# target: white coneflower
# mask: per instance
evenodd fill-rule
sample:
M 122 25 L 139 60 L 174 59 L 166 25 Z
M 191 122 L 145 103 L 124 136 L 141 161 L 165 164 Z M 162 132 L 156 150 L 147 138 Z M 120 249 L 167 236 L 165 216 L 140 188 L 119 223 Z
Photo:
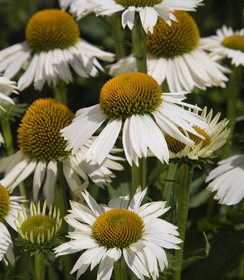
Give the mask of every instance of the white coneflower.
M 160 85 L 166 80 L 170 91 L 177 91 L 184 90 L 191 91 L 195 88 L 206 89 L 206 87 L 217 86 L 225 87 L 225 83 L 229 79 L 223 74 L 230 71 L 216 62 L 204 51 L 199 43 L 200 35 L 198 27 L 195 21 L 187 12 L 179 11 L 175 11 L 174 13 L 178 20 L 177 22 L 173 22 L 172 26 L 168 26 L 160 17 L 157 23 L 154 27 L 153 33 L 149 32 L 147 34 L 147 40 L 146 44 L 147 48 L 147 60 L 148 74 L 155 78 Z M 116 63 L 110 66 L 110 74 L 114 76 L 123 73 L 130 71 L 137 71 L 136 64 L 136 58 L 131 54 L 130 56 L 123 58 Z
M 165 136 L 170 152 L 170 158 L 181 158 L 185 157 L 193 160 L 197 160 L 197 159 L 210 157 L 214 152 L 224 145 L 229 135 L 230 131 L 227 127 L 228 121 L 227 119 L 219 120 L 221 113 L 216 114 L 213 119 L 213 112 L 211 109 L 207 115 L 207 107 L 204 107 L 203 112 L 202 110 L 201 116 L 206 122 L 209 126 L 205 130 L 198 127 L 192 127 L 203 137 L 201 138 L 193 134 L 189 134 L 190 139 L 194 141 L 195 145 L 192 147 L 188 146 L 181 142 L 175 139 L 168 135 Z
M 141 206 L 141 203 L 146 193 L 146 190 L 142 191 L 139 187 L 134 196 L 129 203 L 129 196 L 116 198 L 109 201 L 108 206 L 102 205 L 98 205 L 94 199 L 87 192 L 83 192 L 83 196 L 88 206 L 87 207 L 77 202 L 71 202 L 71 207 L 70 214 L 66 216 L 66 222 L 75 229 L 74 232 L 70 232 L 68 236 L 71 240 L 55 248 L 55 252 L 59 255 L 70 254 L 83 251 L 70 273 L 77 271 L 77 279 L 91 266 L 92 269 L 99 264 L 97 276 L 97 280 L 110 280 L 115 262 L 122 258 L 124 259 L 127 265 L 139 279 L 143 279 L 147 277 L 155 279 L 159 276 L 159 271 L 163 271 L 168 264 L 165 249 L 178 249 L 178 245 L 181 241 L 178 237 L 177 227 L 169 223 L 162 219 L 158 218 L 169 209 L 164 207 L 166 203 L 162 201 L 147 203 Z
M 80 38 L 80 33 L 78 25 L 72 17 L 67 13 L 57 9 L 38 11 L 29 21 L 26 27 L 26 41 L 14 45 L 0 51 L 0 71 L 4 71 L 4 76 L 10 78 L 14 77 L 24 65 L 28 62 L 28 67 L 21 76 L 18 81 L 18 86 L 21 91 L 33 82 L 35 89 L 41 90 L 45 82 L 55 86 L 59 78 L 68 83 L 72 81 L 72 73 L 70 67 L 79 75 L 83 77 L 94 76 L 99 72 L 97 71 L 103 69 L 98 60 L 99 59 L 106 61 L 113 61 L 114 55 L 111 53 L 103 51 Z
M 18 215 L 18 219 L 15 222 L 19 233 L 24 240 L 30 243 L 42 246 L 47 244 L 52 241 L 52 240 L 60 229 L 62 223 L 62 219 L 60 217 L 60 211 L 51 205 L 47 212 L 47 204 L 45 200 L 42 209 L 39 201 L 36 206 L 32 201 L 30 205 L 30 210 L 27 214 L 26 208 L 22 207 L 21 215 Z
M 101 126 L 104 121 L 109 120 L 105 127 L 96 139 L 89 150 L 87 157 L 99 163 L 103 161 L 114 145 L 123 125 L 123 131 L 122 140 L 125 154 L 127 159 L 131 165 L 133 160 L 138 166 L 138 158 L 147 157 L 148 148 L 161 162 L 168 161 L 169 155 L 169 151 L 165 140 L 164 133 L 168 133 L 173 137 L 189 145 L 194 145 L 194 142 L 184 135 L 178 128 L 179 124 L 185 130 L 194 134 L 198 134 L 188 122 L 205 129 L 208 125 L 196 114 L 183 109 L 181 105 L 192 108 L 200 109 L 194 106 L 181 101 L 185 98 L 185 92 L 163 93 L 158 83 L 151 76 L 141 73 L 127 73 L 118 76 L 108 81 L 103 87 L 100 94 L 100 104 L 79 110 L 76 115 L 71 124 L 62 130 L 62 134 L 68 142 L 67 150 L 72 149 L 74 154 L 96 131 Z
M 60 135 L 60 130 L 71 123 L 74 115 L 67 107 L 54 99 L 49 98 L 35 100 L 30 106 L 23 117 L 19 128 L 17 137 L 20 150 L 13 155 L 0 159 L 0 172 L 5 172 L 5 176 L 0 182 L 4 185 L 13 189 L 21 182 L 27 178 L 30 174 L 34 173 L 33 184 L 33 192 L 34 200 L 37 200 L 39 191 L 44 182 L 43 190 L 44 195 L 47 199 L 49 204 L 53 202 L 55 184 L 58 173 L 58 161 L 62 164 L 64 175 L 69 186 L 73 192 L 78 193 L 82 191 L 88 184 L 88 179 L 87 175 L 94 179 L 97 184 L 104 185 L 109 178 L 114 176 L 108 169 L 114 169 L 120 170 L 124 167 L 113 161 L 121 158 L 114 157 L 106 159 L 101 165 L 87 162 L 85 157 L 87 149 L 91 143 L 87 143 L 82 151 L 77 151 L 77 155 L 71 155 L 71 152 L 65 150 L 67 143 Z
M 210 55 L 216 60 L 218 60 L 227 57 L 231 59 L 231 63 L 236 66 L 240 65 L 244 66 L 244 28 L 239 30 L 235 31 L 230 27 L 223 26 L 222 28 L 217 30 L 215 35 L 209 37 L 203 38 L 200 41 L 202 47 L 208 51 L 210 51 Z

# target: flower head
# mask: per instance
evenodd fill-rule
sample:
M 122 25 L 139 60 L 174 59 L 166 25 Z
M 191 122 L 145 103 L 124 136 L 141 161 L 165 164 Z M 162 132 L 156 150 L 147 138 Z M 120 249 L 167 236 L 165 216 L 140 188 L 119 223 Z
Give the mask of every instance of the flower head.
M 189 0 L 185 1 L 179 0 L 107 0 L 102 2 L 99 0 L 94 0 L 90 1 L 86 0 L 60 0 L 60 4 L 62 8 L 66 8 L 70 5 L 70 11 L 75 17 L 80 18 L 88 14 L 89 13 L 94 12 L 98 15 L 106 16 L 111 15 L 119 11 L 123 11 L 122 16 L 122 25 L 124 29 L 127 25 L 131 29 L 133 28 L 134 22 L 135 13 L 138 12 L 145 32 L 149 31 L 153 32 L 153 28 L 160 17 L 170 25 L 172 24 L 171 20 L 178 21 L 173 12 L 176 10 L 194 11 L 197 6 L 201 4 L 202 0 Z
M 13 243 L 9 232 L 5 224 L 7 223 L 9 225 L 15 230 L 16 230 L 16 226 L 15 226 L 14 222 L 17 218 L 18 214 L 18 210 L 22 209 L 21 208 L 20 202 L 23 202 L 23 197 L 15 196 L 11 196 L 10 193 L 9 189 L 5 188 L 4 186 L 0 184 L 0 261 L 4 260 L 8 264 L 8 260 L 12 265 L 14 263 L 15 259 L 13 252 Z
M 79 75 L 83 77 L 94 76 L 98 73 L 98 69 L 103 70 L 97 58 L 107 61 L 113 61 L 114 54 L 105 52 L 92 45 L 80 38 L 80 33 L 78 25 L 72 17 L 66 12 L 57 9 L 41 10 L 33 15 L 27 24 L 25 33 L 26 41 L 12 46 L 0 51 L 0 71 L 5 71 L 3 75 L 9 78 L 14 77 L 16 73 L 20 70 L 22 66 L 28 62 L 28 66 L 24 73 L 20 78 L 18 82 L 19 89 L 22 90 L 27 87 L 33 82 L 35 89 L 41 90 L 45 82 L 56 85 L 58 79 L 64 80 L 67 84 L 72 81 L 72 75 L 70 67 Z
M 244 28 L 240 29 L 242 30 L 235 31 L 230 27 L 223 26 L 222 28 L 217 30 L 216 35 L 215 35 L 201 39 L 201 46 L 208 51 L 209 51 L 211 56 L 216 60 L 218 60 L 227 57 L 231 59 L 231 63 L 236 67 L 240 65 L 244 66 Z
M 207 129 L 202 129 L 198 127 L 194 126 L 193 127 L 202 137 L 197 136 L 190 133 L 189 136 L 192 141 L 196 144 L 192 147 L 191 147 L 175 139 L 168 135 L 165 136 L 170 152 L 170 158 L 180 158 L 185 157 L 190 159 L 195 160 L 202 158 L 210 157 L 213 153 L 215 151 L 224 145 L 228 136 L 230 131 L 227 127 L 228 122 L 226 118 L 218 122 L 220 117 L 220 113 L 216 114 L 215 118 L 212 118 L 213 113 L 212 109 L 207 115 L 207 107 L 204 108 L 201 114 L 202 117 L 206 122 L 209 125 Z
M 79 28 L 77 24 L 69 14 L 62 11 L 56 10 L 45 10 L 35 13 L 31 18 L 28 23 L 26 27 L 25 34 L 26 40 L 31 49 L 35 52 L 39 52 L 52 50 L 57 49 L 64 49 L 68 48 L 72 46 L 79 40 L 80 34 Z
M 39 99 L 36 101 L 29 107 L 21 121 L 18 131 L 17 139 L 20 150 L 26 155 L 34 159 L 47 161 L 61 159 L 68 156 L 68 152 L 64 150 L 66 144 L 64 139 L 60 135 L 60 130 L 71 123 L 74 115 L 66 106 L 52 98 L 45 98 L 43 99 Z
M 167 132 L 175 138 L 191 145 L 195 144 L 178 129 L 177 122 L 181 123 L 186 131 L 198 134 L 187 121 L 191 121 L 196 125 L 200 127 L 207 127 L 206 123 L 202 121 L 200 116 L 192 112 L 188 112 L 178 105 L 182 105 L 191 108 L 200 109 L 195 106 L 182 102 L 185 97 L 183 92 L 175 93 L 162 93 L 161 89 L 157 82 L 149 75 L 142 73 L 127 73 L 118 76 L 110 80 L 102 87 L 100 95 L 100 104 L 79 110 L 70 125 L 62 130 L 62 134 L 68 142 L 67 150 L 72 148 L 74 153 L 89 139 L 102 124 L 105 120 L 109 120 L 106 126 L 96 139 L 92 145 L 88 152 L 87 158 L 95 161 L 101 163 L 112 148 L 116 141 L 123 124 L 123 133 L 122 137 L 123 145 L 126 157 L 129 163 L 133 161 L 138 165 L 138 158 L 147 157 L 148 149 L 161 161 L 168 161 L 169 153 L 167 145 L 163 134 Z M 85 133 L 79 133 L 81 126 L 85 131 Z
M 159 276 L 159 271 L 163 271 L 167 263 L 167 258 L 164 249 L 178 249 L 177 244 L 182 241 L 177 238 L 178 234 L 177 230 L 175 226 L 159 218 L 163 214 L 169 209 L 165 207 L 165 202 L 160 201 L 148 203 L 140 206 L 146 192 L 138 188 L 135 195 L 130 202 L 128 196 L 111 199 L 107 206 L 98 205 L 92 197 L 87 192 L 83 192 L 83 196 L 89 207 L 89 208 L 77 202 L 71 202 L 71 207 L 70 214 L 66 216 L 66 222 L 76 229 L 69 234 L 70 241 L 55 248 L 56 255 L 61 255 L 79 252 L 85 250 L 79 258 L 70 273 L 77 271 L 77 279 L 85 272 L 89 265 L 93 268 L 99 264 L 97 279 L 110 279 L 112 274 L 114 263 L 123 257 L 127 265 L 139 279 L 144 279 L 144 276 L 155 279 Z
M 214 198 L 220 202 L 218 203 L 229 205 L 233 205 L 239 203 L 243 199 L 244 195 L 244 155 L 236 155 L 228 158 L 219 162 L 217 167 L 211 171 L 205 181 L 209 183 L 207 189 L 212 192 L 216 192 Z
M 197 25 L 195 21 L 187 12 L 181 11 L 175 11 L 174 14 L 177 18 L 178 22 L 173 22 L 170 27 L 162 18 L 158 18 L 157 24 L 153 27 L 153 32 L 148 32 L 146 44 L 148 53 L 147 58 L 148 74 L 155 78 L 159 84 L 166 80 L 169 87 L 170 91 L 191 90 L 195 87 L 203 89 L 209 86 L 225 86 L 224 82 L 228 80 L 226 76 L 222 73 L 230 71 L 228 69 L 220 65 L 212 59 L 209 56 L 199 45 L 200 33 Z M 136 71 L 136 61 L 134 56 L 130 56 L 123 58 L 115 64 L 111 65 L 110 70 L 110 75 L 117 75 L 129 71 Z
M 47 213 L 46 214 L 47 209 L 46 206 L 47 204 L 45 200 L 42 209 L 39 201 L 36 206 L 32 201 L 30 205 L 30 210 L 29 215 L 24 207 L 22 207 L 22 213 L 18 217 L 16 223 L 17 229 L 23 240 L 29 243 L 30 247 L 34 245 L 41 248 L 50 247 L 54 240 L 60 228 L 62 223 L 62 219 L 60 217 L 60 211 L 51 205 Z
M 109 179 L 113 174 L 109 169 L 113 169 L 114 162 L 114 169 L 122 169 L 122 166 L 110 159 L 106 159 L 102 165 L 86 162 L 87 147 L 92 144 L 87 142 L 82 151 L 78 151 L 76 155 L 71 155 L 71 152 L 65 150 L 67 143 L 60 134 L 60 130 L 71 123 L 74 115 L 66 106 L 51 98 L 45 98 L 34 101 L 29 107 L 21 121 L 18 131 L 17 138 L 20 151 L 9 157 L 1 159 L 1 164 L 0 172 L 6 172 L 5 177 L 0 181 L 5 185 L 13 189 L 34 171 L 33 186 L 33 192 L 34 200 L 37 200 L 38 194 L 43 182 L 44 182 L 43 190 L 49 204 L 53 202 L 55 182 L 57 177 L 58 167 L 58 162 L 62 163 L 64 175 L 72 191 L 78 193 L 89 184 L 87 175 L 91 175 L 91 178 L 102 185 L 105 184 L 105 178 Z M 114 157 L 115 160 L 121 159 Z
M 113 118 L 125 119 L 134 115 L 141 115 L 145 114 L 150 113 L 157 109 L 162 102 L 162 92 L 160 87 L 156 81 L 149 76 L 139 73 L 130 73 L 121 75 L 113 79 L 106 83 L 101 90 L 100 97 L 100 105 L 102 110 L 108 117 Z

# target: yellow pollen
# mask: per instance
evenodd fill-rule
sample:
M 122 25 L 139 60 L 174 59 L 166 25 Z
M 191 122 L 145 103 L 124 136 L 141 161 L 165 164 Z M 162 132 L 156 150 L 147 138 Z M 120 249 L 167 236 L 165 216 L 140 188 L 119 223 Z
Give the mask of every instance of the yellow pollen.
M 5 218 L 8 213 L 10 209 L 10 203 L 11 203 L 9 194 L 7 190 L 0 184 L 0 223 Z
M 67 143 L 60 134 L 60 130 L 65 127 L 69 125 L 74 117 L 74 114 L 65 106 L 59 102 L 54 99 L 50 98 L 43 99 L 39 99 L 32 103 L 30 107 L 27 109 L 26 113 L 22 119 L 19 128 L 17 138 L 18 144 L 22 152 L 33 159 L 48 161 L 51 160 L 57 160 L 61 158 L 65 157 L 70 153 L 64 150 Z
M 40 11 L 33 15 L 29 21 L 27 25 L 25 33 L 26 39 L 30 47 L 34 52 L 38 52 L 47 51 L 55 49 L 63 49 L 68 48 L 74 45 L 78 41 L 80 34 L 79 28 L 77 24 L 73 18 L 67 13 L 63 11 L 54 9 Z
M 240 50 L 240 51 L 244 52 L 244 36 L 236 35 L 232 35 L 227 37 L 222 41 L 222 45 L 228 48 L 236 50 Z
M 31 241 L 31 235 L 33 235 L 33 243 L 38 243 L 38 238 L 39 234 L 40 236 L 44 235 L 44 240 L 47 241 L 48 237 L 51 233 L 55 232 L 56 228 L 56 220 L 52 217 L 39 214 L 39 215 L 29 217 L 23 222 L 20 228 L 21 232 L 22 232 L 23 236 L 25 236 L 27 240 Z
M 118 76 L 108 81 L 103 87 L 100 94 L 100 105 L 102 109 L 107 116 L 111 118 L 118 118 L 125 119 L 135 114 L 141 114 L 139 115 L 147 114 L 154 111 L 162 102 L 162 92 L 160 87 L 154 78 L 148 75 L 143 73 L 127 73 Z
M 189 133 L 189 136 L 192 141 L 194 141 L 195 145 L 197 145 L 201 143 L 202 141 L 202 148 L 210 144 L 211 143 L 209 135 L 202 129 L 197 127 L 194 127 L 195 131 L 204 137 L 205 139 L 200 138 L 200 137 L 195 135 L 191 133 Z M 181 151 L 185 148 L 186 145 L 183 143 L 167 134 L 166 136 L 165 134 L 165 138 L 168 145 L 169 150 L 175 153 L 177 153 Z
M 92 237 L 96 240 L 98 244 L 107 248 L 125 248 L 141 239 L 144 231 L 144 223 L 139 215 L 129 210 L 125 209 L 114 209 L 106 212 L 100 215 L 97 219 L 92 228 Z
M 190 52 L 194 50 L 198 45 L 199 40 L 200 36 L 199 30 L 194 20 L 187 12 L 181 11 L 175 11 L 174 14 L 179 22 L 172 21 L 172 26 L 169 26 L 162 18 L 158 17 L 157 23 L 154 27 L 153 34 L 148 31 L 147 38 L 147 51 L 154 56 L 158 57 L 171 58 L 185 54 Z
M 116 2 L 117 3 L 127 8 L 130 6 L 139 7 L 153 6 L 162 2 L 162 0 L 115 0 Z

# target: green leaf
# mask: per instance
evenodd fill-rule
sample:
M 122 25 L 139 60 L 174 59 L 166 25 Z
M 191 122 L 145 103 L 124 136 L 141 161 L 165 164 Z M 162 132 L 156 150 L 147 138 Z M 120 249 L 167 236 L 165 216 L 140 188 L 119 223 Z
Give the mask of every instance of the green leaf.
M 147 182 L 148 187 L 158 179 L 159 175 L 168 169 L 168 165 L 166 164 L 158 164 L 160 165 L 156 165 L 155 167 L 151 172 L 148 177 L 148 184 Z
M 217 236 L 216 235 L 210 243 L 211 247 L 210 252 L 208 257 L 204 259 L 198 261 L 188 268 L 183 274 L 183 280 L 190 280 L 194 279 L 201 280 L 223 280 L 230 270 L 238 264 L 239 257 L 243 254 L 244 248 L 244 230 L 237 231 L 235 230 L 230 230 L 228 231 L 220 232 Z
M 184 257 L 183 268 L 184 269 L 188 267 L 200 259 L 206 258 L 209 254 L 210 246 L 208 239 L 205 233 L 205 232 L 200 233 L 188 234 L 185 243 Z
M 201 191 L 192 197 L 189 204 L 189 209 L 198 207 L 202 205 L 208 201 L 211 195 L 211 193 L 207 190 L 205 189 Z

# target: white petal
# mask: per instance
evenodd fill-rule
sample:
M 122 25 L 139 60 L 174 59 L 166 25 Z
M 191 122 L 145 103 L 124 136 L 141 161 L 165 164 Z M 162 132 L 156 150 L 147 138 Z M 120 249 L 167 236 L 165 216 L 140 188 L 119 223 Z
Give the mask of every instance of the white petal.
M 73 273 L 77 270 L 79 269 L 79 275 L 83 274 L 88 266 L 92 263 L 94 268 L 96 263 L 97 264 L 98 264 L 105 253 L 106 251 L 107 250 L 103 247 L 95 247 L 97 248 L 92 248 L 85 251 L 79 258 L 72 269 L 71 273 Z
M 39 52 L 37 59 L 38 57 L 38 66 L 35 73 L 34 80 L 34 88 L 38 90 L 41 90 L 46 80 L 47 80 L 44 73 L 44 69 L 46 60 L 46 56 L 47 56 L 46 52 L 41 52 L 40 54 Z
M 26 70 L 23 74 L 18 81 L 18 87 L 20 91 L 21 91 L 27 87 L 33 82 L 35 73 L 37 68 L 38 66 L 39 68 L 38 61 L 38 55 L 35 54 L 32 59 L 27 69 Z
M 79 219 L 88 224 L 91 225 L 96 221 L 97 217 L 94 212 L 93 212 L 87 207 L 77 202 L 73 201 L 72 200 L 71 205 L 72 211 L 74 211 Z
M 13 189 L 19 184 L 27 178 L 35 169 L 37 162 L 32 160 L 31 160 L 27 162 L 22 162 L 20 164 L 22 163 L 22 166 L 20 167 L 24 167 L 24 170 L 23 168 L 21 172 L 20 170 L 18 171 L 20 172 L 13 183 L 11 183 L 10 188 Z M 6 177 L 2 181 L 4 186 L 5 186 L 4 183 L 5 183 L 4 180 L 11 176 L 9 172 Z M 17 169 L 17 165 L 15 168 Z
M 145 33 L 148 33 L 149 30 L 152 34 L 153 32 L 153 28 L 157 22 L 158 14 L 153 7 L 150 7 L 146 6 L 139 12 L 142 25 L 145 31 Z
M 99 267 L 97 275 L 97 280 L 109 280 L 111 277 L 113 269 L 114 262 L 118 260 L 120 258 L 121 254 L 121 253 L 120 249 L 114 248 L 113 249 L 109 249 L 100 264 Z
M 41 186 L 45 175 L 46 169 L 46 162 L 42 161 L 39 161 L 36 166 L 34 174 L 33 183 L 33 197 L 34 201 L 37 201 L 38 196 L 39 192 Z
M 129 205 L 128 209 L 131 210 L 137 209 L 140 205 L 143 199 L 144 198 L 147 191 L 147 189 L 145 189 L 142 191 L 140 187 L 138 187 L 135 194 L 132 199 Z
M 167 144 L 165 139 L 162 133 L 154 121 L 151 117 L 147 115 L 142 115 L 144 116 L 132 116 L 131 119 L 135 119 L 136 117 L 136 122 L 138 123 L 138 127 L 140 127 L 140 135 L 137 137 L 141 137 L 151 151 L 159 160 L 163 162 L 165 161 L 167 162 L 169 158 L 169 152 Z
M 125 196 L 123 197 L 113 198 L 109 201 L 108 206 L 110 208 L 114 208 L 114 209 L 118 208 L 127 209 L 129 201 L 129 196 Z
M 53 203 L 54 197 L 54 189 L 57 177 L 58 168 L 57 166 L 57 162 L 54 161 L 50 161 L 47 166 L 46 177 L 44 185 L 43 190 L 44 195 L 47 200 L 47 204 L 49 205 Z
M 70 165 L 65 162 L 63 162 L 63 172 L 66 180 L 69 186 L 73 192 L 79 195 L 84 189 L 85 188 L 87 187 L 88 183 L 88 178 L 82 183 L 80 178 L 78 174 L 70 167 Z
M 138 167 L 139 162 L 138 159 L 138 155 L 137 155 L 132 147 L 131 143 L 130 134 L 130 118 L 127 118 L 124 124 L 123 131 L 122 139 L 124 151 L 126 158 L 129 164 L 130 164 L 131 166 L 133 161 Z
M 95 215 L 98 216 L 102 214 L 102 210 L 101 209 L 93 197 L 92 198 L 88 192 L 85 189 L 83 193 L 82 193 L 85 200 L 88 205 Z
M 100 108 L 100 104 L 80 110 L 76 113 L 76 117 L 75 117 L 70 125 L 61 130 L 61 134 L 68 143 L 67 150 L 73 148 L 72 152 L 73 154 L 83 145 L 87 142 L 87 141 L 101 125 L 104 121 L 105 121 L 106 117 L 102 112 Z
M 131 31 L 134 25 L 135 9 L 134 11 L 133 7 L 130 7 L 128 8 L 123 12 L 121 18 L 122 16 L 122 25 L 124 29 L 126 26 L 126 24 Z
M 30 50 L 23 50 L 18 56 L 6 69 L 4 73 L 4 77 L 6 77 L 11 78 L 15 76 L 17 72 L 18 72 L 25 61 L 29 58 L 30 54 Z
M 118 119 L 112 119 L 114 120 L 109 120 L 109 121 L 105 127 L 93 143 L 89 150 L 87 154 L 87 161 L 94 161 L 98 163 L 99 164 L 101 164 L 112 149 L 118 137 L 122 124 L 122 120 Z
M 146 277 L 150 277 L 148 272 L 144 265 L 143 265 L 141 261 L 138 257 L 135 252 L 134 252 L 128 248 L 129 249 L 123 249 L 123 254 L 125 261 L 128 266 L 139 279 L 144 279 L 144 274 Z

